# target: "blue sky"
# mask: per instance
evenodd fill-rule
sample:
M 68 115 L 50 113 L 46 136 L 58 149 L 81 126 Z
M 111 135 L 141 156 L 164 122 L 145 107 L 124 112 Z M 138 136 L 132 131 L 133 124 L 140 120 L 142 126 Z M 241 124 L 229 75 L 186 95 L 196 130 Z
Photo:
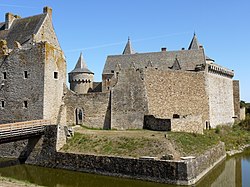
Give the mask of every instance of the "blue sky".
M 161 47 L 167 47 L 168 50 L 178 50 L 183 47 L 187 48 L 195 31 L 198 37 L 199 42 L 204 46 L 206 54 L 213 59 L 219 64 L 235 71 L 235 75 L 234 79 L 240 80 L 241 92 L 241 99 L 250 102 L 250 88 L 249 84 L 250 80 L 249 76 L 250 72 L 250 25 L 249 21 L 250 15 L 250 0 L 212 0 L 208 1 L 194 0 L 177 0 L 173 1 L 167 0 L 128 0 L 124 1 L 112 0 L 65 0 L 61 1 L 57 0 L 0 0 L 0 22 L 4 21 L 5 12 L 10 12 L 25 17 L 42 13 L 43 6 L 50 6 L 53 10 L 53 22 L 58 38 L 67 60 L 67 66 L 68 72 L 73 69 L 81 51 L 82 52 L 90 70 L 95 73 L 95 81 L 101 81 L 101 74 L 107 55 L 116 54 L 121 54 L 129 36 L 130 36 L 133 47 L 137 52 L 150 52 L 159 51 Z

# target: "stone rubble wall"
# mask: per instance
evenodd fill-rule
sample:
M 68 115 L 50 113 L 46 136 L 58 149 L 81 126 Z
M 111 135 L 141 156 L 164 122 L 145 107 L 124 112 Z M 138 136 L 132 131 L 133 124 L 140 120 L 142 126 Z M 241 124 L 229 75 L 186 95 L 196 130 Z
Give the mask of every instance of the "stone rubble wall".
M 152 115 L 145 115 L 144 118 L 144 122 L 143 129 L 146 129 L 158 131 L 170 131 L 171 129 L 171 120 L 169 119 L 162 119 L 156 118 Z
M 208 150 L 200 156 L 187 162 L 187 171 L 188 175 L 187 179 L 195 183 L 196 182 L 200 179 L 209 171 L 218 164 L 218 163 L 226 158 L 226 155 L 225 146 L 223 142 L 220 142 L 218 145 Z
M 5 102 L 4 108 L 0 107 L 0 124 L 7 123 L 17 122 L 22 121 L 27 121 L 39 119 L 43 119 L 44 93 L 44 79 L 45 53 L 45 49 L 44 44 L 40 43 L 33 46 L 29 48 L 18 49 L 14 49 L 9 55 L 4 58 L 0 57 L 0 100 Z M 24 101 L 27 101 L 27 108 L 24 107 Z M 23 72 L 27 71 L 27 77 L 26 79 Z M 7 75 L 5 80 L 3 74 L 5 71 Z
M 114 129 L 143 129 L 144 116 L 147 111 L 147 97 L 144 83 L 142 73 L 138 70 L 132 68 L 130 69 L 120 71 L 118 76 L 116 85 L 112 88 L 111 95 L 111 127 Z
M 148 100 L 148 114 L 159 118 L 168 119 L 172 119 L 174 114 L 181 116 L 198 116 L 202 114 L 202 122 L 199 127 L 194 129 L 199 129 L 205 127 L 205 121 L 209 120 L 209 115 L 208 96 L 206 92 L 205 76 L 204 72 L 173 71 L 169 70 L 164 71 L 151 68 L 146 68 L 144 78 L 145 83 L 147 96 Z M 197 126 L 197 119 L 193 126 Z M 174 124 L 174 128 L 177 129 L 178 127 Z M 178 123 L 181 123 L 180 119 Z M 173 123 L 177 124 L 177 121 Z M 182 121 L 183 124 L 186 121 Z
M 198 115 L 200 116 L 188 116 L 175 119 L 175 118 L 171 120 L 171 131 L 176 132 L 185 132 L 194 133 L 203 134 L 202 116 L 203 115 Z
M 79 108 L 83 110 L 84 116 L 83 125 L 84 125 L 91 128 L 95 128 L 106 129 L 110 127 L 110 93 L 108 92 L 104 93 L 100 93 L 96 92 L 97 93 L 81 94 L 77 94 L 73 92 L 68 90 L 66 95 L 64 97 L 64 105 L 66 108 L 66 124 L 68 125 L 72 125 L 76 124 L 76 116 L 75 112 L 77 108 Z

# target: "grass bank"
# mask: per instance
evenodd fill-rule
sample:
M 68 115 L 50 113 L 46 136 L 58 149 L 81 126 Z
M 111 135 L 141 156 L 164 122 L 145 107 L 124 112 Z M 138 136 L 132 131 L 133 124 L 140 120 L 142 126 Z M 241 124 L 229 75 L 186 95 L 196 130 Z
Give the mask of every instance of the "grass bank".
M 205 130 L 203 135 L 189 133 L 169 132 L 161 132 L 142 130 L 134 130 L 122 131 L 112 130 L 108 131 L 100 130 L 94 130 L 83 128 L 77 129 L 74 137 L 68 141 L 66 145 L 62 149 L 62 151 L 68 152 L 90 154 L 124 156 L 132 157 L 151 156 L 160 158 L 164 155 L 171 154 L 177 159 L 182 156 L 191 156 L 189 155 L 197 156 L 216 145 L 221 141 L 225 143 L 226 149 L 227 151 L 240 149 L 240 147 L 250 143 L 250 119 L 248 115 L 248 118 L 240 123 L 232 126 L 233 127 L 225 126 L 220 126 L 215 129 L 209 130 Z
M 37 185 L 29 183 L 31 182 L 25 181 L 21 181 L 11 178 L 4 177 L 0 176 L 0 186 L 3 187 L 40 187 Z

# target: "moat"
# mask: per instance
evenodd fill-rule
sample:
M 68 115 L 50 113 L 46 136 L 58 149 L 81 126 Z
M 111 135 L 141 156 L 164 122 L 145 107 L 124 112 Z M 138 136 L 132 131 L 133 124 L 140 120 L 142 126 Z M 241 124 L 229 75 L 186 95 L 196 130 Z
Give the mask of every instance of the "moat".
M 57 169 L 46 168 L 28 165 L 13 165 L 12 166 L 13 162 L 7 162 L 2 160 L 0 163 L 0 176 L 12 178 L 23 181 L 27 181 L 38 185 L 52 187 L 58 186 L 63 187 L 78 187 L 82 186 L 97 187 L 115 186 L 126 187 L 138 186 L 155 187 L 159 187 L 163 186 L 168 187 L 174 187 L 174 185 L 163 184 L 134 180 L 96 175 Z M 244 187 L 249 186 L 250 182 L 249 174 L 250 172 L 250 149 L 249 149 L 243 153 L 230 158 L 220 164 L 207 175 L 197 184 L 195 186 L 199 187 L 202 186 L 212 186 L 216 187 L 223 186 L 231 186 Z

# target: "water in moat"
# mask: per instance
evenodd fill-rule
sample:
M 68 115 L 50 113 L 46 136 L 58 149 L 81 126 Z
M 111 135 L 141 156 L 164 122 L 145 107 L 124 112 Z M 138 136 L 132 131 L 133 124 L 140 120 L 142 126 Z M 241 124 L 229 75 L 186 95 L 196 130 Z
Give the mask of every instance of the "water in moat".
M 52 187 L 95 187 L 140 187 L 138 186 L 147 187 L 176 187 L 178 186 L 135 180 L 103 176 L 99 175 L 89 174 L 79 172 L 75 172 L 66 170 L 46 168 L 28 165 L 19 165 L 13 161 L 7 160 L 0 160 L 0 175 L 4 177 L 10 177 L 18 180 L 27 181 L 38 185 Z M 250 150 L 248 150 L 243 153 L 239 155 L 230 158 L 223 162 L 210 172 L 197 184 L 194 186 L 201 187 L 237 187 L 250 187 Z

